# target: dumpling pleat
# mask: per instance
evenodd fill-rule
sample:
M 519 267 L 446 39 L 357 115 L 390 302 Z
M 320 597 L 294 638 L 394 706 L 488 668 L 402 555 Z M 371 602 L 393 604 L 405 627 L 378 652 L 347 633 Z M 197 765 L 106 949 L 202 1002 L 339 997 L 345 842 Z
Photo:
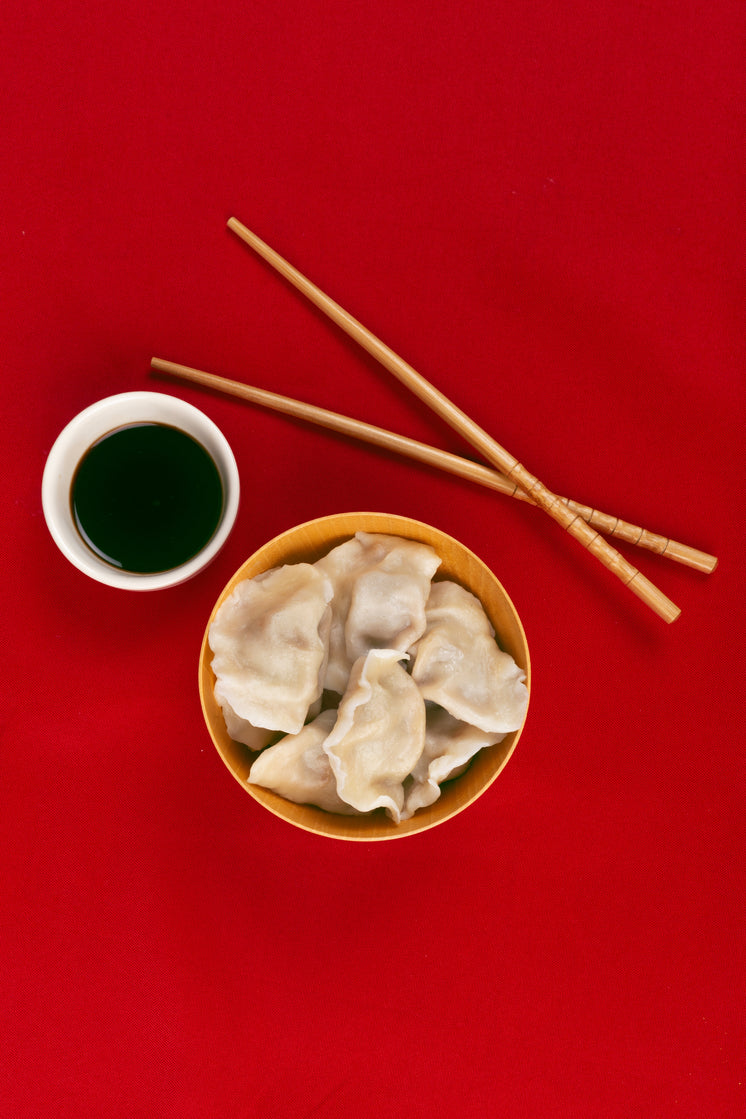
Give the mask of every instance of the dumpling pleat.
M 413 769 L 423 751 L 425 739 L 425 706 L 420 692 L 400 662 L 402 655 L 399 651 L 374 649 L 356 661 L 351 674 L 348 690 L 342 698 L 336 723 L 323 746 L 336 777 L 338 794 L 349 804 L 363 812 L 383 807 L 395 822 L 399 822 L 404 802 L 403 782 Z

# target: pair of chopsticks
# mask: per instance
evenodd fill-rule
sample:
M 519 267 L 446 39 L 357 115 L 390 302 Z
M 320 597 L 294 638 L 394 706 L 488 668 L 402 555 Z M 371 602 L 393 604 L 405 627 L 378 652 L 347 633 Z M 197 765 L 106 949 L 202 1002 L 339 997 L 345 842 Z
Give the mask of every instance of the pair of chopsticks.
M 496 471 L 449 453 L 359 421 L 308 404 L 155 357 L 150 364 L 154 371 L 192 381 L 411 457 L 535 505 L 543 509 L 664 620 L 670 623 L 680 615 L 680 609 L 623 557 L 600 534 L 595 528 L 704 572 L 713 571 L 717 558 L 554 494 L 484 430 L 394 352 L 238 220 L 231 217 L 228 227 L 460 434 L 495 467 Z

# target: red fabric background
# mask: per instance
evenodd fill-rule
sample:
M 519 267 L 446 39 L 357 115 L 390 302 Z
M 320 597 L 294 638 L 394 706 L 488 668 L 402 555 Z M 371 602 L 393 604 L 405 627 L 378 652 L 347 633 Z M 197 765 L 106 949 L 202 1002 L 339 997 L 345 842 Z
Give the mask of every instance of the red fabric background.
M 0 1112 L 11 1119 L 84 1117 L 335 1116 L 734 1116 L 743 1105 L 743 572 L 744 281 L 743 184 L 744 6 L 737 2 L 420 2 L 103 3 L 5 0 L 1 44 L 0 362 L 3 406 L 3 701 L 0 763 L 2 904 Z M 319 839 L 277 821 L 240 790 L 217 757 L 202 722 L 195 682 L 198 649 L 212 604 L 235 568 L 265 540 L 304 519 L 356 508 L 408 514 L 458 536 L 495 570 L 522 614 L 533 658 L 534 692 L 526 730 L 506 771 L 479 803 L 434 831 L 400 842 L 358 845 Z M 244 497 L 236 531 L 215 565 L 188 586 L 150 596 L 121 593 L 87 581 L 55 549 L 41 516 L 40 477 L 53 438 L 79 409 L 111 392 L 154 387 L 194 401 L 222 426 L 239 458 Z M 516 502 L 259 410 L 148 376 L 154 354 L 300 397 L 463 453 L 467 447 L 225 230 L 232 213 L 264 237 L 490 431 L 550 487 L 721 557 L 710 577 L 628 547 L 624 552 L 683 609 L 674 626 L 663 624 L 545 516 Z

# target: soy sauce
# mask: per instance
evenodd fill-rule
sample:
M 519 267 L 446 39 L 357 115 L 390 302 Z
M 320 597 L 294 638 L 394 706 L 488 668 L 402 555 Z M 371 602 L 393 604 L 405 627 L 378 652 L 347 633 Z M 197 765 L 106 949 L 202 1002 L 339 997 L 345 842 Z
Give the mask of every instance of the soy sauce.
M 78 531 L 89 548 L 107 563 L 130 572 L 142 574 L 168 571 L 190 560 L 209 542 L 219 524 L 223 507 L 223 488 L 216 464 L 203 446 L 186 433 L 168 424 L 146 422 L 127 425 L 109 432 L 90 447 L 77 466 L 71 487 L 71 508 Z

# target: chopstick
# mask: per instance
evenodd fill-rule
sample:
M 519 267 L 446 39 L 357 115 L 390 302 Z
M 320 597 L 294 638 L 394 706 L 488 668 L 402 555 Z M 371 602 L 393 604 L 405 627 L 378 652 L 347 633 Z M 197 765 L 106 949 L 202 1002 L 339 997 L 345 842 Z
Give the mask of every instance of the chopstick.
M 533 500 L 515 483 L 491 468 L 410 438 L 344 415 L 288 397 L 154 356 L 151 360 L 151 370 L 222 392 L 383 448 L 533 505 Z M 559 497 L 561 501 L 600 531 L 705 573 L 710 573 L 717 564 L 717 558 L 708 554 L 564 497 Z
M 637 569 L 622 556 L 577 513 L 573 512 L 533 474 L 466 414 L 379 339 L 239 221 L 232 216 L 227 223 L 229 228 L 300 291 L 399 380 L 460 434 L 508 479 L 514 479 L 523 490 L 531 495 L 535 503 L 576 539 L 638 597 L 665 621 L 671 623 L 679 617 L 680 609 Z

